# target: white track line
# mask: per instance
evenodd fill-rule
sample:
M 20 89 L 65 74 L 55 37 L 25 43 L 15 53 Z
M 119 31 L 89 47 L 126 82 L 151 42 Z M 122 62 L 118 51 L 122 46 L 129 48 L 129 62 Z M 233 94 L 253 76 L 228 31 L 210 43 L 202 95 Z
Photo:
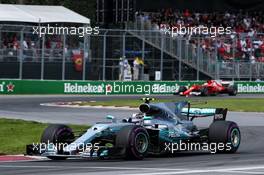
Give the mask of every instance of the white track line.
M 244 174 L 258 174 L 263 175 L 264 174 L 264 170 L 263 172 L 249 171 L 221 171 L 224 173 L 231 173 Z
M 211 169 L 201 169 L 193 170 L 181 169 L 173 168 L 175 169 L 161 168 L 154 168 L 134 167 L 108 167 L 94 166 L 90 167 L 84 166 L 86 167 L 74 166 L 41 166 L 14 165 L 1 165 L 0 163 L 0 168 L 37 168 L 58 169 L 101 169 L 122 170 L 145 170 L 158 171 L 162 171 L 164 172 L 159 172 L 141 173 L 139 174 L 148 175 L 167 175 L 182 174 L 186 174 L 207 173 L 223 173 L 225 172 L 230 173 L 234 173 L 255 174 L 264 174 L 264 165 L 255 166 L 243 167 L 235 167 Z M 263 172 L 250 172 L 247 170 L 259 170 L 263 168 Z M 138 175 L 138 173 L 131 173 L 133 174 L 128 174 L 131 175 Z
M 86 108 L 90 109 L 88 108 L 92 109 L 90 108 L 98 109 L 102 108 L 109 109 L 128 110 L 138 110 L 138 108 L 134 108 L 127 106 L 118 107 L 114 106 L 108 106 L 98 105 L 94 106 L 90 105 L 81 106 L 77 105 L 70 105 L 64 104 L 60 105 L 55 103 L 43 103 L 39 104 L 42 106 L 53 107 L 60 107 L 75 108 Z
M 1 163 L 5 163 L 20 162 L 29 162 L 38 161 L 45 160 L 49 160 L 48 158 L 39 156 L 26 156 L 22 154 L 18 155 L 3 155 L 2 157 L 8 156 L 11 157 L 20 157 L 31 158 L 29 159 L 13 160 L 6 160 L 0 161 L 0 165 Z
M 263 169 L 262 175 L 263 173 L 264 175 L 264 166 L 262 165 L 259 166 L 245 167 L 222 168 L 214 169 L 207 169 L 201 170 L 203 169 L 191 170 L 185 170 L 173 172 L 162 172 L 146 173 L 142 173 L 142 175 L 167 175 L 184 174 L 189 174 L 206 173 L 222 173 L 227 172 L 232 173 L 236 173 L 237 170 L 239 175 L 240 171 L 243 173 L 248 171 L 242 171 L 245 170 L 252 170 Z M 139 175 L 136 173 L 134 174 L 127 174 L 130 175 Z M 254 172 L 254 171 L 252 172 L 248 172 L 253 174 Z
M 0 164 L 0 168 L 42 168 L 59 169 L 73 169 L 71 168 L 80 169 L 103 169 L 120 170 L 147 170 L 164 171 L 173 171 L 186 170 L 184 169 L 179 169 L 175 168 L 171 169 L 163 168 L 153 168 L 135 167 L 112 167 L 90 166 L 92 167 L 87 166 L 83 167 L 84 166 L 57 166 L 35 165 L 29 166 L 31 165 L 1 165 L 1 162 Z

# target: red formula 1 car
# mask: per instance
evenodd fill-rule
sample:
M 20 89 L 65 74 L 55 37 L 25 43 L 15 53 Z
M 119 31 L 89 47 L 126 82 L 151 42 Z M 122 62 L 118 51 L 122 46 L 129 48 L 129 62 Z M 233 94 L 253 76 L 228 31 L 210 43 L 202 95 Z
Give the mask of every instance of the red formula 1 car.
M 205 96 L 221 94 L 228 94 L 231 96 L 235 96 L 237 93 L 237 88 L 234 84 L 234 82 L 223 81 L 219 80 L 208 80 L 207 82 L 201 85 L 196 85 L 198 84 L 193 85 L 190 87 L 189 88 L 185 86 L 180 86 L 179 90 L 174 94 L 178 94 L 183 96 L 196 95 Z

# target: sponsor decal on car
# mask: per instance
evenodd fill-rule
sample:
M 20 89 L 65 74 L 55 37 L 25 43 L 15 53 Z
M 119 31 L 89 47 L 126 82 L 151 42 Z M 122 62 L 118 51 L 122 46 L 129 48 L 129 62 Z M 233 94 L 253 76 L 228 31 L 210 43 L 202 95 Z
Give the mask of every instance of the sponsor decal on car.
M 224 119 L 224 115 L 222 114 L 215 114 L 214 119 L 217 120 L 223 120 Z

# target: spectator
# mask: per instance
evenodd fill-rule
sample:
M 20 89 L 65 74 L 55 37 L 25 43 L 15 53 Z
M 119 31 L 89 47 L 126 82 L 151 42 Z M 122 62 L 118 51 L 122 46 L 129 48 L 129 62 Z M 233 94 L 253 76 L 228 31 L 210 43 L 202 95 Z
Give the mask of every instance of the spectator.
M 224 13 L 204 13 L 192 12 L 187 9 L 183 12 L 177 10 L 167 9 L 163 9 L 158 12 L 150 13 L 140 13 L 143 15 L 142 18 L 151 20 L 154 29 L 159 30 L 171 27 L 179 27 L 180 25 L 184 27 L 200 26 L 215 27 L 231 27 L 231 35 L 220 35 L 215 38 L 217 39 L 207 39 L 206 40 L 207 36 L 201 36 L 205 39 L 199 41 L 200 46 L 202 49 L 202 51 L 209 55 L 213 55 L 211 52 L 217 50 L 220 60 L 229 61 L 235 59 L 254 62 L 260 60 L 260 58 L 263 58 L 263 52 L 261 48 L 262 42 L 263 39 L 256 33 L 264 33 L 264 12 L 253 12 L 243 13 L 242 11 L 233 13 L 228 12 Z M 190 42 L 192 50 L 193 55 L 196 55 L 198 50 L 201 50 L 198 47 L 198 40 L 192 39 L 194 41 Z M 182 36 L 187 38 L 185 40 L 191 40 L 191 36 Z M 176 38 L 180 35 L 175 35 Z M 144 18 L 145 15 L 148 18 Z
M 15 50 L 18 50 L 19 48 L 19 42 L 17 41 L 17 37 L 15 35 L 12 42 L 13 46 L 14 51 Z
M 138 57 L 135 57 L 133 64 L 133 80 L 139 80 L 141 71 L 143 67 L 144 63 L 142 59 Z

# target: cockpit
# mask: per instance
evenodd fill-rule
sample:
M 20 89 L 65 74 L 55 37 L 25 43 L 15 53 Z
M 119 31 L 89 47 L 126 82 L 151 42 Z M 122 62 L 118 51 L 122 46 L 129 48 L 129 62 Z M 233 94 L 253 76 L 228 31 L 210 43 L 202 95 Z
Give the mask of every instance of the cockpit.
M 186 120 L 186 117 L 181 114 L 182 108 L 186 106 L 189 103 L 185 102 L 181 102 L 177 103 L 170 102 L 168 103 L 145 104 L 147 103 L 141 104 L 139 108 L 141 112 L 145 114 L 145 116 L 152 117 L 153 119 L 164 120 L 175 121 L 182 120 Z

